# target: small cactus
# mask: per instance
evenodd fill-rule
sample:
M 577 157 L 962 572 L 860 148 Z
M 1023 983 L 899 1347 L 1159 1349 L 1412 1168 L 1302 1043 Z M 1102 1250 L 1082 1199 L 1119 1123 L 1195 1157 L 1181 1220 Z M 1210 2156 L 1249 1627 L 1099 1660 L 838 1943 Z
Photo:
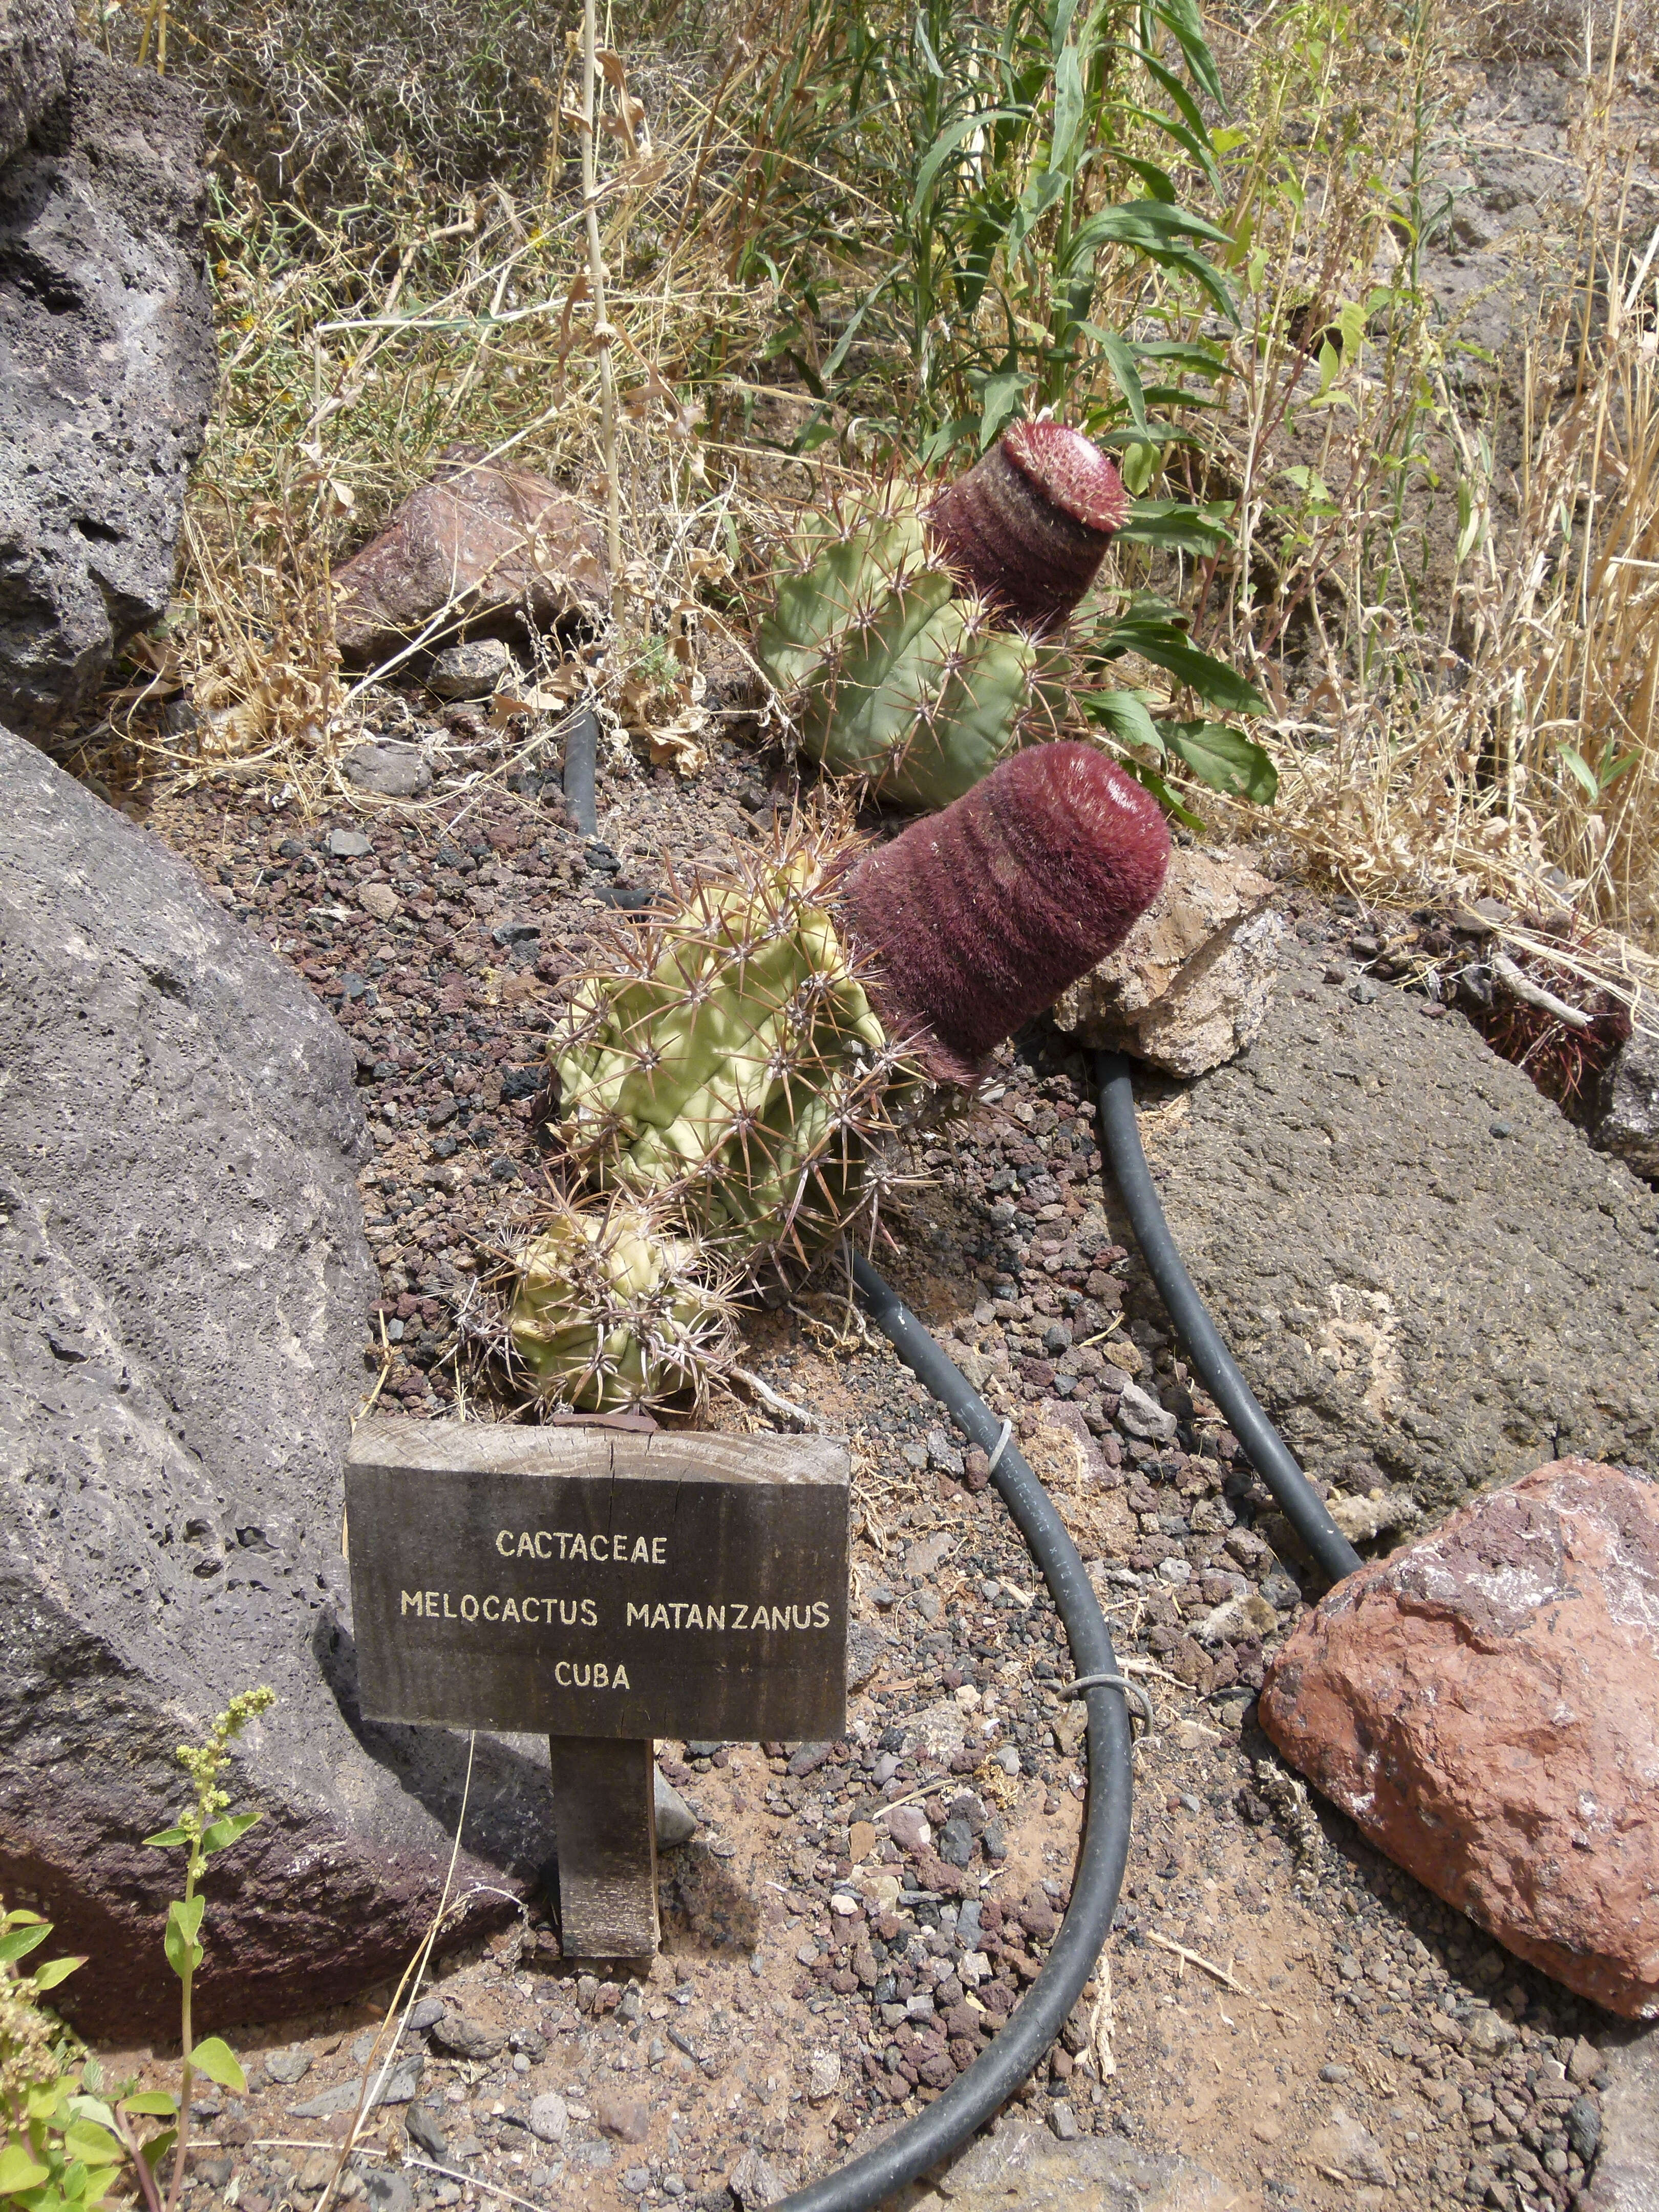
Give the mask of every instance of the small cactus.
M 830 908 L 848 849 L 833 831 L 822 831 L 774 854 L 749 856 L 731 880 L 696 883 L 678 910 L 643 922 L 615 949 L 618 957 L 586 978 L 550 1049 L 560 1091 L 559 1128 L 573 1160 L 601 1188 L 672 1197 L 684 1216 L 705 1236 L 738 1240 L 750 1261 L 805 1256 L 845 1231 L 874 1201 L 872 1151 L 891 1127 L 891 1109 L 913 1077 L 871 1007 L 857 963 L 840 939 Z
M 1056 734 L 1066 711 L 1066 657 L 1050 640 L 1083 597 L 1128 507 L 1112 462 L 1079 433 L 1048 423 L 1018 425 L 962 479 L 927 504 L 921 487 L 896 487 L 880 505 L 805 526 L 797 570 L 784 579 L 757 636 L 758 659 L 788 703 L 803 749 L 836 777 L 860 779 L 876 797 L 905 807 L 937 808 L 962 795 L 1014 749 Z
M 622 1199 L 578 1206 L 556 1199 L 546 1226 L 520 1247 L 513 1261 L 514 1285 L 507 1320 L 507 1358 L 539 1397 L 592 1413 L 628 1408 L 690 1394 L 701 1404 L 709 1378 L 732 1358 L 734 1267 L 690 1235 L 672 1205 Z

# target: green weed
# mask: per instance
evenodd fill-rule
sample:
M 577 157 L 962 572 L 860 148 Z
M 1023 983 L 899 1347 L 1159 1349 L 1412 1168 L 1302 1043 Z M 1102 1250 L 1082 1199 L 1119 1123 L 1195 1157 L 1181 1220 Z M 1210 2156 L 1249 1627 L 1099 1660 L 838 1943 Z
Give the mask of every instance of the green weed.
M 222 2038 L 192 2036 L 192 1982 L 204 1954 L 200 1936 L 205 1904 L 199 1885 L 209 1858 L 238 1841 L 260 1816 L 256 1813 L 231 1814 L 219 1779 L 241 1728 L 275 1702 L 272 1691 L 262 1688 L 237 1695 L 214 1723 L 203 1745 L 180 1747 L 178 1754 L 194 1786 L 194 1802 L 177 1826 L 145 1839 L 151 1847 L 186 1849 L 184 1894 L 170 1905 L 164 1938 L 166 1959 L 181 1981 L 181 2091 L 139 2091 L 133 2082 L 106 2092 L 101 2070 L 68 2028 L 41 2005 L 43 1997 L 88 1961 L 84 1958 L 55 1959 L 24 1977 L 18 1965 L 51 1935 L 51 1924 L 32 1911 L 13 1911 L 0 1917 L 0 2196 L 23 2212 L 89 2212 L 130 2172 L 149 2212 L 176 2212 L 185 2183 L 191 2091 L 198 2073 L 236 2091 L 247 2087 L 241 2064 Z M 159 2169 L 170 2149 L 173 2154 L 170 2185 L 163 2196 Z M 146 2136 L 143 2124 L 155 2118 L 166 2124 Z

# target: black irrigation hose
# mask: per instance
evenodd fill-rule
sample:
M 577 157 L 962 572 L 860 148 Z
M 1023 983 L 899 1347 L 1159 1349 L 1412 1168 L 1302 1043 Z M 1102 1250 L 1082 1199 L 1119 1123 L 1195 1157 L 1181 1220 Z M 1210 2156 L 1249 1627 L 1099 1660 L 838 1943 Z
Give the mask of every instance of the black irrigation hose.
M 1199 1376 L 1224 1416 L 1249 1459 L 1320 1568 L 1334 1583 L 1358 1569 L 1362 1562 L 1267 1416 L 1224 1343 L 1187 1273 L 1168 1226 L 1141 1147 L 1136 1122 L 1129 1059 L 1119 1053 L 1102 1053 L 1095 1060 L 1104 1157 L 1115 1180 L 1151 1274 Z
M 1129 1841 L 1132 1776 L 1129 1717 L 1121 1689 L 1101 1684 L 1086 1691 L 1088 1806 L 1070 1902 L 1048 1961 L 1024 1998 L 984 2053 L 926 2110 L 875 2148 L 786 2199 L 778 2212 L 870 2212 L 953 2152 L 1023 2085 L 1056 2039 L 1089 1978 L 1109 1934 L 1123 1876 Z M 1046 1580 L 1066 1629 L 1077 1677 L 1119 1676 L 1104 1617 L 1078 1553 L 1045 1491 L 1000 1422 L 883 1279 L 860 1256 L 852 1267 L 859 1297 L 912 1370 L 974 1442 L 996 1456 L 992 1476 Z
M 580 710 L 568 728 L 565 738 L 562 784 L 564 796 L 583 840 L 597 839 L 596 769 L 599 725 L 592 708 Z

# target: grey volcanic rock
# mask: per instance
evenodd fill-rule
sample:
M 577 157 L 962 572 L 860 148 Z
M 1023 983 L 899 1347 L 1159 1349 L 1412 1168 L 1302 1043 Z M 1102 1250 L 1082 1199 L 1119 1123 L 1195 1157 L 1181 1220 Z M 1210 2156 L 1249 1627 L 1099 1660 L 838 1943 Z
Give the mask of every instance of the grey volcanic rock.
M 76 34 L 75 9 L 70 0 L 4 0 L 0 10 L 0 164 L 8 161 L 22 147 L 36 118 L 62 98 L 67 86 L 70 58 Z
M 1062 2142 L 1028 2124 L 1006 2118 L 994 2134 L 975 2137 L 952 2161 L 934 2169 L 925 2184 L 905 2195 L 909 2212 L 1221 2212 L 1237 2198 L 1206 2170 L 1185 2159 L 1140 2150 L 1109 2134 Z
M 73 54 L 68 93 L 35 123 L 28 145 L 0 173 L 0 716 L 15 727 L 40 732 L 88 706 L 115 649 L 166 609 L 189 465 L 199 450 L 216 380 L 216 357 L 199 234 L 205 198 L 198 122 L 188 94 L 152 73 L 119 66 L 82 47 Z
M 1596 1146 L 1621 1158 L 1638 1173 L 1650 1181 L 1659 1181 L 1659 1036 L 1639 1030 L 1623 1044 L 1607 1073 L 1605 1110 L 1594 1135 Z
M 1257 1042 L 1242 1058 L 1197 1082 L 1147 1135 L 1149 1158 L 1182 1255 L 1249 1381 L 1310 1471 L 1352 1494 L 1403 1484 L 1426 1510 L 1562 1455 L 1652 1467 L 1659 1406 L 1659 1198 L 1588 1141 L 1460 1018 L 1426 1021 L 1421 998 L 1387 988 L 1368 1005 L 1322 980 L 1322 952 L 1289 941 L 1280 987 Z M 1130 1309 L 1168 1325 L 1143 1273 L 1128 1285 Z
M 212 1866 L 203 1992 L 204 2026 L 278 2014 L 352 1995 L 410 1954 L 441 1893 L 465 1762 L 465 1738 L 358 1721 L 341 1549 L 341 1457 L 362 1380 L 360 1347 L 374 1281 L 352 1170 L 367 1149 L 349 1045 L 296 977 L 217 908 L 187 866 L 9 732 L 0 732 L 0 998 L 7 1009 L 0 1074 L 0 1893 L 52 1919 L 59 1948 L 93 1954 L 81 2019 L 103 2034 L 151 2033 L 178 2016 L 159 1934 L 179 1865 L 140 1839 L 170 1823 L 188 1794 L 174 1755 L 237 1691 L 269 1682 L 279 1701 L 250 1735 L 230 1786 L 264 1819 Z M 466 1834 L 495 1871 L 535 1869 L 551 1829 L 545 1765 L 481 1742 Z M 507 1910 L 498 1894 L 475 1901 L 468 1926 Z

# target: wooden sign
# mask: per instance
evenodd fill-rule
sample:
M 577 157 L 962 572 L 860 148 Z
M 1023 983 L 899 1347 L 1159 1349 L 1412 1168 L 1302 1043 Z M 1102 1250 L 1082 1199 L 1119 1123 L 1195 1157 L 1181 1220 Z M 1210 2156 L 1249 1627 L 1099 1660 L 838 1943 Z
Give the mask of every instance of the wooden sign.
M 371 1718 L 549 1735 L 552 1745 L 565 1949 L 582 1956 L 638 1956 L 655 1947 L 653 1740 L 833 1739 L 845 1729 L 848 1462 L 845 1449 L 830 1441 L 377 1420 L 357 1431 L 345 1468 L 353 1610 L 362 1711 Z

